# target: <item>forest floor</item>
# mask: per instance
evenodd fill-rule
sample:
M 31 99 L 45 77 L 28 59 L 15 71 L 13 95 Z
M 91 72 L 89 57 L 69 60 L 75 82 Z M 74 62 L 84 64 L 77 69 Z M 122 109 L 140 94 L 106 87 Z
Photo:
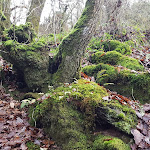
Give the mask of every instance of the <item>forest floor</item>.
M 21 101 L 20 97 L 26 93 L 19 93 L 14 96 L 16 97 L 12 97 L 11 92 L 17 91 L 17 85 L 15 80 L 11 81 L 10 82 L 8 78 L 4 83 L 6 87 L 5 89 L 4 86 L 0 85 L 0 149 L 7 150 L 18 150 L 23 149 L 21 150 L 32 149 L 37 149 L 41 148 L 41 150 L 53 150 L 51 149 L 59 150 L 60 148 L 55 145 L 55 142 L 51 139 L 48 138 L 41 129 L 34 127 L 30 126 L 29 121 L 27 110 L 26 108 L 21 109 Z M 132 150 L 136 150 L 139 148 L 146 149 L 150 149 L 150 138 L 149 140 L 150 134 L 150 104 L 140 105 L 138 102 L 138 106 L 141 106 L 135 108 L 135 102 L 130 100 L 130 106 L 134 108 L 139 119 L 138 125 L 137 125 L 136 129 L 132 129 L 131 132 L 133 135 L 135 142 L 136 143 L 131 146 Z M 147 54 L 150 54 L 150 48 L 146 47 L 143 48 L 142 52 L 135 49 L 133 49 L 132 56 L 130 56 L 139 59 L 142 65 L 146 67 L 145 68 L 150 74 L 150 60 L 147 60 L 146 57 Z M 111 96 L 115 95 L 118 99 L 119 101 L 119 95 L 118 93 L 109 91 Z M 84 65 L 88 65 L 91 63 L 84 59 Z M 6 63 L 5 66 L 7 70 L 9 68 Z M 16 98 L 17 96 L 19 100 L 15 100 Z M 111 98 L 109 97 L 105 97 L 106 99 Z M 32 143 L 36 144 L 37 146 L 33 145 Z M 114 131 L 110 131 L 108 132 L 112 132 Z M 126 99 L 125 96 L 124 99 Z
M 17 90 L 17 85 L 16 87 L 15 81 L 5 81 L 6 86 L 7 86 L 8 91 L 7 93 L 5 89 L 1 84 L 0 89 L 0 149 L 5 150 L 27 150 L 25 149 L 38 150 L 38 149 L 45 150 L 51 149 L 59 150 L 59 149 L 55 144 L 55 142 L 48 138 L 41 129 L 31 126 L 30 127 L 29 120 L 27 110 L 27 108 L 25 108 L 21 109 L 21 102 L 20 100 L 16 100 L 12 97 L 10 93 L 16 90 Z M 25 94 L 26 93 L 20 93 L 14 96 L 18 97 L 18 98 Z M 33 143 L 35 144 L 37 145 L 33 145 Z

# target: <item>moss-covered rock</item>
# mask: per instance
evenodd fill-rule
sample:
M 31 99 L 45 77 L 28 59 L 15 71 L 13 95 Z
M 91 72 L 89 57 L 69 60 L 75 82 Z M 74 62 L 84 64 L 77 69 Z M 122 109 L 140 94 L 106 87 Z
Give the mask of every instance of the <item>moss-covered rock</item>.
M 137 122 L 137 117 L 134 110 L 132 110 L 129 106 L 125 105 L 120 105 L 120 103 L 119 102 L 115 100 L 111 100 L 111 102 L 106 101 L 102 101 L 96 109 L 97 118 L 96 121 L 97 121 L 99 125 L 104 126 L 108 124 L 108 123 L 114 126 L 121 131 L 122 131 L 128 134 L 131 134 L 130 131 L 132 128 L 136 126 Z
M 31 23 L 25 23 L 27 24 L 18 26 L 12 25 L 9 29 L 5 30 L 5 35 L 6 33 L 8 37 L 6 38 L 11 39 L 18 41 L 20 43 L 30 43 L 36 35 L 35 34 L 33 29 L 32 28 Z
M 3 42 L 3 49 L 7 50 L 8 53 L 2 53 L 3 58 L 10 62 L 11 62 L 18 72 L 22 72 L 24 80 L 30 90 L 35 90 L 36 88 L 38 92 L 39 91 L 43 89 L 48 89 L 48 85 L 50 84 L 50 76 L 52 76 L 48 73 L 49 63 L 49 57 L 48 52 L 45 46 L 45 42 L 43 38 L 40 39 L 32 42 L 28 44 L 23 44 L 18 42 L 14 40 L 8 40 Z
M 108 40 L 110 41 L 106 41 L 102 42 L 102 45 L 105 52 L 109 51 L 113 51 L 114 50 L 122 54 L 127 55 L 131 54 L 132 51 L 131 50 L 130 46 L 128 44 L 115 40 Z
M 123 55 L 118 52 L 114 51 L 111 51 L 107 52 L 97 52 L 93 54 L 92 53 L 91 60 L 92 58 L 92 63 L 98 63 L 96 64 L 101 63 L 115 65 L 120 65 L 127 68 L 132 70 L 143 71 L 144 69 L 143 65 L 140 64 L 138 60 L 130 57 L 126 56 Z
M 108 136 L 98 135 L 100 136 L 97 136 L 93 144 L 93 149 L 91 150 L 131 150 L 129 145 L 124 143 L 123 141 L 117 138 L 112 137 Z
M 30 121 L 34 126 L 35 120 L 38 127 L 43 127 L 46 133 L 55 140 L 57 144 L 61 146 L 63 150 L 73 150 L 71 149 L 86 150 L 91 147 L 90 143 L 90 132 L 93 128 L 95 123 L 95 119 L 97 119 L 96 123 L 101 124 L 100 120 L 104 120 L 103 124 L 108 123 L 106 124 L 111 124 L 120 130 L 126 133 L 130 133 L 130 128 L 136 124 L 136 119 L 134 111 L 126 106 L 121 106 L 121 104 L 112 101 L 108 103 L 101 98 L 108 95 L 106 89 L 100 86 L 93 82 L 90 82 L 86 80 L 81 79 L 70 85 L 66 83 L 65 86 L 61 86 L 48 94 L 50 98 L 46 99 L 40 103 L 35 104 L 35 106 L 30 108 L 30 116 L 32 116 Z M 105 118 L 98 112 L 102 107 L 105 112 Z M 34 117 L 32 115 L 34 110 Z M 98 117 L 95 118 L 96 114 Z M 130 112 L 130 117 L 128 116 Z
M 88 48 L 88 50 L 92 50 L 90 49 L 97 50 L 101 50 L 99 51 L 104 50 L 105 52 L 110 51 L 116 51 L 124 55 L 128 55 L 131 54 L 132 50 L 131 52 L 130 44 L 131 46 L 130 42 L 131 44 L 130 40 L 129 42 L 121 42 L 117 40 L 103 40 L 97 37 L 93 37 L 89 43 Z
M 136 99 L 141 101 L 142 103 L 149 102 L 150 92 L 150 74 L 148 73 L 141 73 L 124 68 L 123 70 L 117 68 L 110 65 L 106 64 L 99 63 L 101 64 L 87 66 L 82 69 L 82 71 L 86 74 L 90 76 L 94 76 L 96 80 L 96 82 L 112 90 L 129 97 L 133 97 L 133 95 Z M 111 85 L 108 83 L 113 83 L 113 85 Z

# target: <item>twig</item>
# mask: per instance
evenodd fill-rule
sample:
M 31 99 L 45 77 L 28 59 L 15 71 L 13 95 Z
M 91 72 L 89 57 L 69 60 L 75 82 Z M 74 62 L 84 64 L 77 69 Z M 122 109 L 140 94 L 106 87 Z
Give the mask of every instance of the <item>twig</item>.
M 139 60 L 140 64 L 143 65 L 144 69 L 145 68 L 144 64 Z
M 132 97 L 135 101 L 136 100 L 133 94 L 133 87 L 132 89 Z
M 32 118 L 34 122 L 35 128 L 36 126 L 36 120 L 34 118 L 34 112 L 35 108 L 34 107 L 32 114 Z

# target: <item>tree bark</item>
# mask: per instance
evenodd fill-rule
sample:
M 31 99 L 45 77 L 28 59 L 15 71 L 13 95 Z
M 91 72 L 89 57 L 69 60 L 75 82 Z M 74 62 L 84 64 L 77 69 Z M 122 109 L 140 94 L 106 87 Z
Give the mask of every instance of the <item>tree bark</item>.
M 26 22 L 31 22 L 34 28 L 36 33 L 38 33 L 39 28 L 39 24 L 42 11 L 44 7 L 45 1 L 47 0 L 32 0 L 31 3 L 31 5 L 29 11 L 28 16 L 26 20 Z
M 5 0 L 0 0 L 0 9 L 1 13 L 3 13 L 6 18 L 6 20 L 3 20 L 3 26 L 6 28 L 10 27 L 11 23 L 10 18 L 11 13 L 10 6 L 10 0 L 7 0 L 3 1 Z
M 48 55 L 44 48 L 36 49 L 35 51 L 27 50 L 23 50 L 19 48 L 16 50 L 14 50 L 14 46 L 16 49 L 16 44 L 12 42 L 13 46 L 13 47 L 12 51 L 10 47 L 10 42 L 6 41 L 4 44 L 4 48 L 3 49 L 9 53 L 2 53 L 3 57 L 7 60 L 14 64 L 17 68 L 23 72 L 25 81 L 29 89 L 37 89 L 37 88 L 41 90 L 45 88 L 46 86 L 50 84 L 58 86 L 60 82 L 61 83 L 67 82 L 68 83 L 72 82 L 75 78 L 80 78 L 81 60 L 84 55 L 84 51 L 96 29 L 97 21 L 99 19 L 100 9 L 102 5 L 103 0 L 87 0 L 85 8 L 80 18 L 76 24 L 73 29 L 67 37 L 65 37 L 59 47 L 59 51 L 57 55 L 53 58 L 48 58 Z
M 59 51 L 58 53 L 53 60 L 50 61 L 50 71 L 53 75 L 53 84 L 55 84 L 65 82 L 69 82 L 73 81 L 74 78 L 79 78 L 80 74 L 81 60 L 84 55 L 84 53 L 85 49 L 89 42 L 96 28 L 97 22 L 99 18 L 100 12 L 99 14 L 103 1 L 104 0 L 87 0 L 85 8 L 81 16 L 71 32 L 66 38 L 65 37 L 59 47 Z
M 121 0 L 115 0 L 115 1 L 113 0 L 109 1 L 105 0 L 104 3 L 104 4 L 106 7 L 107 17 L 107 21 L 106 21 L 108 28 L 107 27 L 107 32 L 113 35 L 114 34 L 118 34 L 118 29 L 119 31 L 118 27 L 118 23 L 117 19 L 118 19 L 117 17 L 120 12 L 120 10 L 122 6 L 123 1 Z

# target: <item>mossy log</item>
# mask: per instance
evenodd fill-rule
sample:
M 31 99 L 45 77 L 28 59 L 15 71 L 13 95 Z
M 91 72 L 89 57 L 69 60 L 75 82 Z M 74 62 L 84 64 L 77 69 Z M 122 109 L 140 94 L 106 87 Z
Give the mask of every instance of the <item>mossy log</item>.
M 37 48 L 33 46 L 38 45 L 34 40 L 31 45 L 27 46 L 23 43 L 25 45 L 19 44 L 15 41 L 11 40 L 10 39 L 4 42 L 3 47 L 3 51 L 8 53 L 2 53 L 2 55 L 5 59 L 9 61 L 17 68 L 23 72 L 25 81 L 29 89 L 37 89 L 42 90 L 50 84 L 57 85 L 60 83 L 68 82 L 66 83 L 72 82 L 75 78 L 79 78 L 80 74 L 81 66 L 80 67 L 81 62 L 81 58 L 83 57 L 85 49 L 89 42 L 96 28 L 97 23 L 99 16 L 99 12 L 102 5 L 103 0 L 87 0 L 84 10 L 80 18 L 74 27 L 69 35 L 65 37 L 59 47 L 59 51 L 57 55 L 53 58 L 49 57 L 44 45 L 38 46 Z

